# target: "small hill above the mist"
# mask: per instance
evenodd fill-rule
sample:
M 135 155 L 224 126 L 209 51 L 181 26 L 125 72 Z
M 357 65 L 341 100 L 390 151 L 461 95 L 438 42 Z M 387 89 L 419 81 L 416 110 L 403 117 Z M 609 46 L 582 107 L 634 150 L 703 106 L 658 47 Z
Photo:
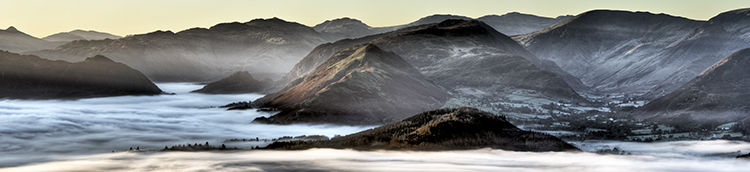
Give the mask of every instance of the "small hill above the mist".
M 577 148 L 553 136 L 547 134 L 525 131 L 519 129 L 507 121 L 504 116 L 499 116 L 473 108 L 459 108 L 457 109 L 441 109 L 423 112 L 403 120 L 372 129 L 341 137 L 335 137 L 330 140 L 320 141 L 276 142 L 267 147 L 267 149 L 297 149 L 320 148 L 333 148 L 367 150 L 385 149 L 394 150 L 453 150 L 487 148 L 517 151 L 575 151 Z
M 250 93 L 255 93 L 260 92 L 267 88 L 271 82 L 270 80 L 266 80 L 260 81 L 255 79 L 249 72 L 245 71 L 236 72 L 229 76 L 213 82 L 209 83 L 202 88 L 198 90 L 192 91 L 197 93 L 218 94 L 227 94 Z

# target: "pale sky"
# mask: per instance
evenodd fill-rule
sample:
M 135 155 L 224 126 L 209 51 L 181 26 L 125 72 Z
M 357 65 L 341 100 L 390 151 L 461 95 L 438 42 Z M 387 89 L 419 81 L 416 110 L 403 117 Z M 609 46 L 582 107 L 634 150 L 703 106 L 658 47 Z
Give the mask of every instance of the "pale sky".
M 123 36 L 131 34 L 145 33 L 157 30 L 167 30 L 178 31 L 194 27 L 209 27 L 219 23 L 236 21 L 244 22 L 257 18 L 277 17 L 311 26 L 329 19 L 348 17 L 359 19 L 372 26 L 388 26 L 408 23 L 432 14 L 452 14 L 475 17 L 491 14 L 502 14 L 510 12 L 519 12 L 551 17 L 569 14 L 573 15 L 594 9 L 611 9 L 663 13 L 701 20 L 705 20 L 721 12 L 742 8 L 750 8 L 750 0 L 0 0 L 0 27 L 4 29 L 11 25 L 33 36 L 42 37 L 55 33 L 79 29 L 103 31 Z

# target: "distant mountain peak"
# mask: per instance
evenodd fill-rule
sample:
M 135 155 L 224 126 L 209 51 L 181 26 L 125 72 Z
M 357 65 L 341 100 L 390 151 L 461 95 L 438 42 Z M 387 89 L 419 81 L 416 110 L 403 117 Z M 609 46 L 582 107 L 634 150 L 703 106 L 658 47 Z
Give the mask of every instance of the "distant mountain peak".
M 146 34 L 154 34 L 156 35 L 161 34 L 174 35 L 175 33 L 170 30 L 165 30 L 167 31 L 162 30 L 159 30 L 152 32 Z
M 591 10 L 583 13 L 576 16 L 576 18 L 585 19 L 590 19 L 613 20 L 632 20 L 629 22 L 636 22 L 640 21 L 635 17 L 641 17 L 641 19 L 646 19 L 645 17 L 650 17 L 647 19 L 653 20 L 660 20 L 666 18 L 678 19 L 685 20 L 683 19 L 692 20 L 684 17 L 678 16 L 674 16 L 662 13 L 657 14 L 645 11 L 634 11 L 616 10 L 599 9 L 595 10 Z
M 110 33 L 100 32 L 92 30 L 87 30 L 78 29 L 67 32 L 56 33 L 42 38 L 43 40 L 55 42 L 70 42 L 78 40 L 95 40 L 114 39 L 118 39 L 123 37 L 111 34 Z
M 20 32 L 18 29 L 13 26 L 11 26 L 7 28 L 6 31 L 19 32 Z
M 274 27 L 278 29 L 285 29 L 283 30 L 291 29 L 295 30 L 294 29 L 298 30 L 301 29 L 305 30 L 309 29 L 313 32 L 313 29 L 305 25 L 295 22 L 288 21 L 275 17 L 271 18 L 264 19 L 262 18 L 254 19 L 248 22 L 244 23 L 245 24 L 251 26 L 270 27 Z
M 331 20 L 326 20 L 329 21 L 334 21 L 349 22 L 353 22 L 362 23 L 362 21 L 357 19 L 346 17 L 341 17 L 343 18 L 339 18 Z
M 435 14 L 421 18 L 414 23 L 418 23 L 421 21 L 427 21 L 439 19 L 439 20 L 446 19 L 460 19 L 469 20 L 473 19 L 465 16 L 454 15 L 450 14 Z
M 435 14 L 433 15 L 427 16 L 420 19 L 414 22 L 407 24 L 407 26 L 414 26 L 441 22 L 448 19 L 458 19 L 467 20 L 471 20 L 473 19 L 468 17 L 455 15 L 445 14 Z
M 271 18 L 260 18 L 254 19 L 246 23 L 249 23 L 247 24 L 254 23 L 294 23 L 281 19 L 277 17 L 273 17 Z
M 721 13 L 714 17 L 708 20 L 709 24 L 716 26 L 721 26 L 724 30 L 732 32 L 736 32 L 737 31 L 742 32 L 746 32 L 750 31 L 749 26 L 750 28 L 750 8 L 746 8 L 742 9 L 739 9 Z
M 449 17 L 466 18 L 470 18 L 468 17 L 458 15 L 448 14 L 435 14 L 421 18 L 422 19 L 434 18 Z
M 86 60 L 83 61 L 88 62 L 114 62 L 114 61 L 107 57 L 102 55 L 97 55 L 95 56 L 84 59 Z
M 360 20 L 347 17 L 341 17 L 343 18 L 339 18 L 331 20 L 327 20 L 313 27 L 323 27 L 327 25 L 332 25 L 337 24 L 341 25 L 346 24 L 351 24 L 362 25 L 368 27 L 370 27 L 369 26 Z
M 322 23 L 313 26 L 314 30 L 321 33 L 326 33 L 336 35 L 342 38 L 355 38 L 367 35 L 377 34 L 378 32 L 368 25 L 359 20 L 346 17 L 343 18 L 339 18 L 331 20 L 327 20 Z
M 531 16 L 540 17 L 535 15 L 523 13 L 519 12 L 509 12 L 500 16 Z

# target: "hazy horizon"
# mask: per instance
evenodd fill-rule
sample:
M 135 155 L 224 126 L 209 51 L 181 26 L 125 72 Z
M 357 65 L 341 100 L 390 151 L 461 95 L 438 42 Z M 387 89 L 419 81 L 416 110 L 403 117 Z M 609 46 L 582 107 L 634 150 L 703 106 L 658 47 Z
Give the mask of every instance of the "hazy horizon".
M 168 0 L 152 2 L 143 0 L 125 1 L 68 0 L 52 1 L 27 0 L 0 0 L 0 14 L 5 19 L 0 21 L 1 29 L 13 26 L 26 33 L 41 38 L 52 34 L 79 29 L 106 32 L 122 36 L 146 33 L 158 30 L 179 31 L 196 27 L 209 27 L 219 23 L 239 21 L 243 22 L 258 18 L 267 18 L 276 17 L 310 26 L 332 19 L 347 17 L 358 19 L 371 26 L 378 27 L 405 24 L 433 14 L 451 14 L 477 18 L 486 15 L 500 15 L 510 12 L 518 12 L 547 17 L 554 17 L 564 15 L 575 15 L 589 10 L 602 9 L 636 11 L 646 11 L 654 13 L 663 13 L 698 20 L 706 20 L 722 12 L 750 6 L 750 1 L 732 0 L 715 1 L 687 0 L 672 0 L 656 1 L 638 0 L 625 2 L 605 0 L 591 0 L 577 1 L 567 0 L 557 1 L 535 0 L 531 1 L 491 0 L 472 1 L 474 3 L 457 3 L 445 0 L 428 1 L 418 0 L 403 2 L 390 0 L 382 1 L 337 1 L 333 0 L 317 1 L 303 1 L 291 0 L 282 2 L 265 0 L 251 1 L 240 1 L 224 0 L 207 2 L 198 0 Z

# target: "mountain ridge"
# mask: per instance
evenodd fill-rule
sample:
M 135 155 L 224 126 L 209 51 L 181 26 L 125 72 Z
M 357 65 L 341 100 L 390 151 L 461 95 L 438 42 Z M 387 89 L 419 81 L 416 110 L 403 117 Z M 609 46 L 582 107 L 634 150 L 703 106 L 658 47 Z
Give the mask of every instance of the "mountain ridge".
M 664 55 L 665 50 L 673 47 L 690 34 L 704 22 L 662 14 L 654 14 L 646 12 L 639 12 L 604 10 L 595 10 L 580 14 L 573 18 L 547 29 L 516 37 L 526 48 L 541 59 L 553 61 L 565 71 L 578 78 L 591 90 L 576 90 L 590 94 L 604 96 L 610 95 L 615 96 L 625 95 L 630 98 L 648 94 L 648 90 L 653 90 L 664 84 L 672 86 L 681 84 L 677 82 L 664 82 L 673 74 L 679 73 L 681 64 L 672 62 Z
M 90 30 L 83 30 L 78 29 L 71 31 L 52 34 L 41 39 L 52 42 L 69 42 L 77 40 L 91 40 L 112 39 L 117 39 L 123 37 L 107 33 Z
M 257 107 L 279 109 L 279 113 L 268 118 L 262 117 L 253 120 L 256 122 L 278 124 L 301 123 L 331 123 L 352 125 L 365 124 L 381 124 L 402 119 L 407 115 L 428 109 L 440 107 L 448 96 L 443 89 L 429 81 L 408 63 L 395 54 L 383 50 L 374 45 L 368 44 L 340 51 L 310 73 L 292 82 L 279 92 L 267 95 L 253 102 Z
M 750 62 L 750 48 L 746 48 L 731 54 L 705 70 L 698 76 L 673 92 L 657 99 L 647 104 L 642 108 L 639 109 L 633 114 L 642 119 L 655 120 L 662 121 L 682 127 L 699 127 L 710 128 L 725 123 L 741 121 L 746 121 L 750 122 L 750 118 L 747 114 L 750 110 L 750 89 L 750 69 L 746 69 Z M 743 124 L 744 132 L 750 131 L 750 126 Z
M 83 62 L 72 63 L 61 61 L 53 61 L 44 59 L 31 55 L 22 55 L 0 50 L 0 77 L 3 81 L 0 85 L 0 98 L 25 99 L 71 99 L 131 95 L 155 95 L 163 93 L 157 86 L 141 73 L 121 63 L 115 62 L 104 56 L 95 56 L 86 58 Z
M 275 17 L 268 19 L 255 19 L 244 23 L 234 22 L 217 24 L 208 28 L 193 28 L 177 32 L 167 31 L 156 31 L 144 34 L 126 36 L 120 39 L 98 40 L 80 40 L 61 45 L 57 49 L 31 52 L 32 54 L 51 59 L 71 61 L 80 61 L 82 57 L 100 54 L 111 57 L 116 61 L 125 63 L 145 73 L 153 80 L 165 82 L 200 82 L 211 81 L 228 75 L 236 71 L 249 71 L 254 73 L 287 72 L 291 65 L 316 45 L 330 41 L 332 37 L 318 33 L 311 28 L 294 22 L 288 22 Z

